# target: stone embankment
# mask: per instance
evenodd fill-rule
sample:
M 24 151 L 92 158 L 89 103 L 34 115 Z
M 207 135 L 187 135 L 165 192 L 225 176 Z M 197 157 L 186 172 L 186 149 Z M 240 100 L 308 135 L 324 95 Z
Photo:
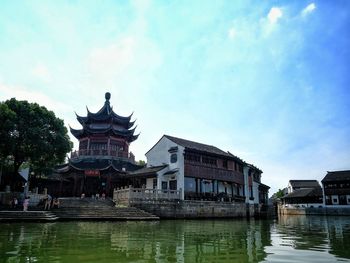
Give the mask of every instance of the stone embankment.
M 278 207 L 278 215 L 308 215 L 331 216 L 350 216 L 350 207 L 290 207 L 292 206 L 286 207 L 282 205 L 281 205 L 279 206 Z
M 115 207 L 114 203 L 110 200 L 95 200 L 87 198 L 86 199 L 72 198 L 60 198 L 60 208 L 55 208 L 48 211 L 37 211 L 38 208 L 34 208 L 36 211 L 32 208 L 25 212 L 23 211 L 10 211 L 12 210 L 4 211 L 5 210 L 0 211 L 0 221 L 44 221 L 67 220 L 99 220 L 103 221 L 110 220 L 108 221 L 133 220 L 158 220 L 158 217 L 150 213 L 134 207 Z
M 185 218 L 189 219 L 212 218 L 245 218 L 247 217 L 264 218 L 270 217 L 269 211 L 268 207 L 264 207 L 260 205 L 248 205 L 244 203 L 215 202 L 211 201 L 184 201 L 180 200 L 176 201 L 163 201 L 149 200 L 147 201 L 139 201 L 130 203 L 130 206 L 139 208 L 162 218 Z
M 94 200 L 89 198 L 79 199 L 66 198 L 62 198 L 60 201 L 60 208 L 52 211 L 62 220 L 157 220 L 160 218 L 152 214 L 136 208 L 134 207 L 115 207 L 114 203 L 110 199 L 102 200 Z

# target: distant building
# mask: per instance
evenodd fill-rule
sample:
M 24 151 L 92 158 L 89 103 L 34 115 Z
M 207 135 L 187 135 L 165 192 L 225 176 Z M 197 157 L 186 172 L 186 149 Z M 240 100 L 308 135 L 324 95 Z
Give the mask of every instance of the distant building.
M 322 188 L 317 180 L 290 180 L 288 186 L 288 194 L 281 198 L 283 205 L 289 205 L 305 207 L 317 207 L 323 204 L 322 192 Z
M 224 151 L 216 147 L 167 135 L 164 135 L 146 154 L 148 167 L 128 174 L 137 178 L 147 177 L 146 182 L 146 187 L 150 188 L 168 190 L 181 190 L 181 199 L 192 200 L 215 200 L 244 202 L 254 204 L 262 203 L 267 205 L 268 191 L 269 187 L 261 183 L 261 177 L 262 171 L 252 165 L 245 162 L 233 154 Z
M 324 191 L 325 205 L 330 206 L 339 206 L 350 205 L 350 170 L 346 170 L 342 171 L 327 172 L 327 175 L 323 178 L 322 182 Z
M 290 180 L 287 187 L 288 189 L 288 194 L 289 194 L 297 190 L 303 189 L 318 188 L 322 188 L 317 180 Z

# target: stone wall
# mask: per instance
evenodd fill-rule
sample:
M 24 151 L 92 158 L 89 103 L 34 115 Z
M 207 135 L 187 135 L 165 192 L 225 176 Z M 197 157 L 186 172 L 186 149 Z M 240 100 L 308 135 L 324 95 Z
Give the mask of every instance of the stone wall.
M 161 218 L 234 218 L 257 217 L 266 216 L 266 213 L 262 212 L 261 214 L 261 207 L 257 205 L 247 205 L 244 203 L 226 203 L 222 202 L 202 201 L 189 201 L 148 201 L 133 203 L 130 204 L 130 206 L 136 207 L 151 213 L 160 217 Z
M 294 208 L 288 207 L 279 206 L 278 209 L 278 214 L 281 215 L 312 215 L 333 216 L 350 216 L 350 207 L 315 207 L 313 208 L 309 207 L 301 208 L 303 207 L 298 208 Z

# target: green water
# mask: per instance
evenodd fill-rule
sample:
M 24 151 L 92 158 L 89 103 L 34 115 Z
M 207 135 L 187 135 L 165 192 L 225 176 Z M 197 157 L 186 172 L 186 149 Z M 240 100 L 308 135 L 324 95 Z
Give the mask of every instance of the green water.
M 278 221 L 214 220 L 185 220 L 149 222 L 67 222 L 45 223 L 22 223 L 0 224 L 0 262 L 328 262 L 345 261 L 350 263 L 350 217 L 297 217 L 282 218 Z

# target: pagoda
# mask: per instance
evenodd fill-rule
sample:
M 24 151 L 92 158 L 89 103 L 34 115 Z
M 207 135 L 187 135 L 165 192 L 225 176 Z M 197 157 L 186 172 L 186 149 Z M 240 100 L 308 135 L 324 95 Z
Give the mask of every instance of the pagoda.
M 71 157 L 66 164 L 57 167 L 56 171 L 61 185 L 48 189 L 60 196 L 79 196 L 83 194 L 86 196 L 91 196 L 104 193 L 111 196 L 114 188 L 128 185 L 129 182 L 126 176 L 129 172 L 142 168 L 142 166 L 136 165 L 134 155 L 129 150 L 130 144 L 138 138 L 139 134 L 135 135 L 135 121 L 131 121 L 132 114 L 127 117 L 120 116 L 114 112 L 110 104 L 111 95 L 108 91 L 105 95 L 105 102 L 102 108 L 96 113 L 92 113 L 87 109 L 87 116 L 80 116 L 76 114 L 77 119 L 83 128 L 77 129 L 70 128 L 72 135 L 79 140 L 79 147 L 77 151 L 71 153 Z
M 87 156 L 102 156 L 110 158 L 120 158 L 129 159 L 129 147 L 130 143 L 136 140 L 139 135 L 134 135 L 136 127 L 132 128 L 135 122 L 131 120 L 132 113 L 129 117 L 122 117 L 115 113 L 110 105 L 111 94 L 107 92 L 105 95 L 106 100 L 104 106 L 96 113 L 91 113 L 87 108 L 87 116 L 83 117 L 76 114 L 78 122 L 82 125 L 82 129 L 77 130 L 77 129 L 70 128 L 71 133 L 79 140 L 79 150 L 73 153 L 72 154 L 71 158 L 83 158 Z

